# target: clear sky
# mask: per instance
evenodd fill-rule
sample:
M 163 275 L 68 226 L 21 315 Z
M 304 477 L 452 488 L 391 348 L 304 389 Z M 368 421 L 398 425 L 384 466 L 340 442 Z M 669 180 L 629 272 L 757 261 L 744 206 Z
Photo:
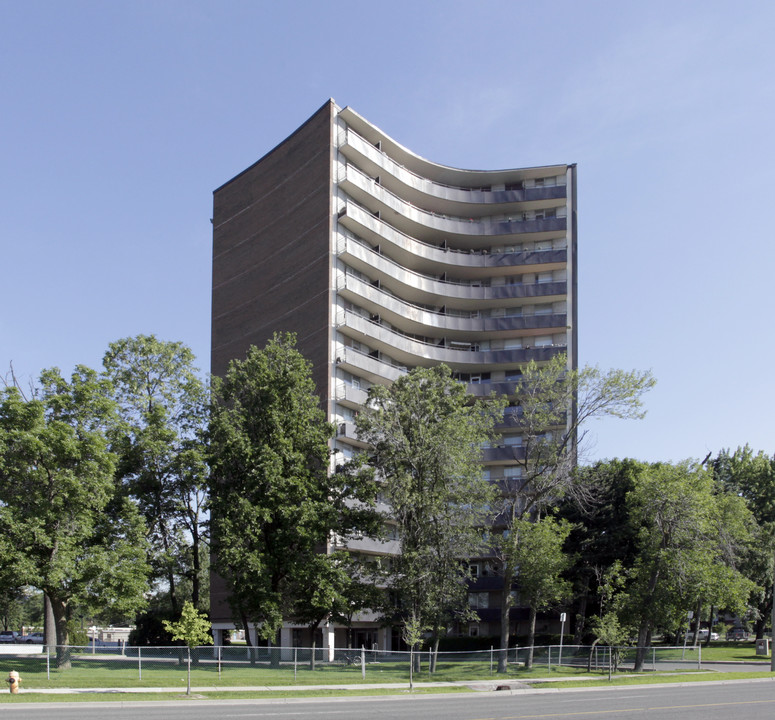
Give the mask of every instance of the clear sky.
M 655 461 L 697 457 L 748 442 L 754 449 L 775 452 L 772 413 L 775 408 L 773 290 L 775 255 L 772 178 L 775 166 L 775 2 L 753 1 L 508 0 L 277 1 L 108 0 L 0 0 L 0 208 L 2 212 L 0 363 L 25 380 L 54 364 L 68 373 L 77 362 L 97 367 L 109 341 L 142 333 L 190 344 L 205 371 L 209 366 L 212 191 L 280 142 L 330 97 L 353 108 L 398 141 L 433 161 L 460 167 L 486 169 L 576 162 L 579 177 L 580 357 L 582 364 L 652 370 L 660 382 L 647 398 L 648 417 L 642 421 L 597 422 L 592 458 L 626 456 Z

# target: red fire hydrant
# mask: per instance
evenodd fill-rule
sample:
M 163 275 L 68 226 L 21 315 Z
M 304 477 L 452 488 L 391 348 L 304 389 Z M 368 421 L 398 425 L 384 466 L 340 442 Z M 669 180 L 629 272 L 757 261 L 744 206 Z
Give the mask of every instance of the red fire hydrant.
M 9 689 L 11 694 L 17 694 L 19 691 L 19 687 L 21 683 L 21 679 L 18 672 L 14 671 L 10 671 L 7 679 L 6 680 L 9 684 Z

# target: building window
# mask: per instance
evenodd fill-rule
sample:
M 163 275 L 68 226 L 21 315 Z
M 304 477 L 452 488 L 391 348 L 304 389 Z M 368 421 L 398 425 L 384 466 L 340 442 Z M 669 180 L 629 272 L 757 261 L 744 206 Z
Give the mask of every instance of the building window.
M 469 593 L 469 607 L 473 609 L 489 609 L 489 593 L 485 592 L 475 592 L 473 593 Z

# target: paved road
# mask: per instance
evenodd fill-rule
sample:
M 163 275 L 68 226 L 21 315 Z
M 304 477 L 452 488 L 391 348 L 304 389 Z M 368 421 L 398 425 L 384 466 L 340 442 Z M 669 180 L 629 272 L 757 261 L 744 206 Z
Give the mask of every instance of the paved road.
M 216 716 L 219 720 L 263 719 L 324 720 L 361 720 L 374 718 L 380 720 L 534 720 L 620 720 L 636 718 L 650 720 L 726 720 L 734 717 L 749 720 L 770 720 L 775 714 L 775 679 L 749 681 L 630 687 L 559 691 L 555 689 L 525 691 L 479 693 L 472 695 L 420 696 L 273 700 L 189 701 L 167 703 L 139 702 L 76 704 L 57 703 L 13 705 L 3 704 L 1 712 L 3 718 L 33 720 L 95 720 L 107 717 L 123 720 L 208 720 Z

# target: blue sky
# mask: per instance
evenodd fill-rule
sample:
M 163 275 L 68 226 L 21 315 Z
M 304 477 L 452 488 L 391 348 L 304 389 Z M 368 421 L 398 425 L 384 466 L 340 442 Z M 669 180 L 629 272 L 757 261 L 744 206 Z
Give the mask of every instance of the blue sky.
M 330 97 L 352 107 L 398 141 L 437 163 L 484 169 L 576 162 L 579 174 L 580 354 L 582 364 L 652 370 L 660 382 L 647 398 L 648 417 L 642 421 L 599 421 L 590 427 L 596 441 L 589 459 L 626 456 L 655 461 L 697 457 L 748 442 L 754 449 L 775 452 L 771 416 L 775 401 L 772 276 L 775 265 L 772 188 L 775 103 L 775 4 L 763 1 L 719 2 L 527 1 L 261 2 L 178 0 L 0 2 L 3 20 L 0 30 L 0 194 L 2 253 L 0 364 L 25 379 L 54 364 L 68 373 L 77 362 L 97 367 L 109 341 L 143 332 L 188 343 L 208 370 L 212 191 L 282 140 Z

